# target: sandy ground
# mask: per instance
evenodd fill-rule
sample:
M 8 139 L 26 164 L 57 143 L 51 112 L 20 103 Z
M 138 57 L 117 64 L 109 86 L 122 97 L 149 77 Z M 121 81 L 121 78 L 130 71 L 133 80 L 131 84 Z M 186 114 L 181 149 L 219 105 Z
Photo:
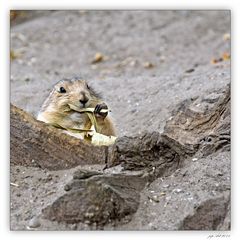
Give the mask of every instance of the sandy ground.
M 91 82 L 94 87 L 102 93 L 111 109 L 117 124 L 120 135 L 132 134 L 144 130 L 160 130 L 168 116 L 172 106 L 184 99 L 204 93 L 208 89 L 224 86 L 230 80 L 228 64 L 223 64 L 219 67 L 210 64 L 211 58 L 219 58 L 224 52 L 229 51 L 229 44 L 223 41 L 223 35 L 229 32 L 229 14 L 225 12 L 151 11 L 142 12 L 122 11 L 104 12 L 100 11 L 78 12 L 54 12 L 46 16 L 14 26 L 11 30 L 11 48 L 23 50 L 22 57 L 12 62 L 11 67 L 11 102 L 33 114 L 37 113 L 43 101 L 47 96 L 52 87 L 59 79 L 76 75 L 82 76 Z M 96 52 L 100 52 L 109 59 L 97 64 L 90 64 Z M 154 68 L 143 68 L 146 62 L 154 64 Z M 193 73 L 185 73 L 190 69 L 194 69 Z
M 226 11 L 51 11 L 11 26 L 11 49 L 19 55 L 11 63 L 10 81 L 11 87 L 11 103 L 36 116 L 42 103 L 55 83 L 64 77 L 81 76 L 89 81 L 91 85 L 103 95 L 105 100 L 111 109 L 120 136 L 126 135 L 130 136 L 143 131 L 162 131 L 165 123 L 175 106 L 185 99 L 202 95 L 224 86 L 230 82 L 230 61 L 222 61 L 213 65 L 210 60 L 220 58 L 224 52 L 230 52 L 230 42 L 223 39 L 225 34 L 230 32 L 230 12 Z M 16 166 L 11 168 L 11 181 L 19 186 L 11 186 L 11 229 L 27 229 L 27 222 L 38 213 L 40 206 L 48 203 L 47 201 L 41 202 L 46 194 L 50 194 L 56 188 L 61 188 L 63 182 L 69 181 L 64 172 L 50 173 L 44 170 Z M 98 51 L 104 56 L 103 61 L 93 65 L 92 61 Z M 152 223 L 152 229 L 156 228 L 156 223 Z M 54 184 L 53 188 L 48 184 Z

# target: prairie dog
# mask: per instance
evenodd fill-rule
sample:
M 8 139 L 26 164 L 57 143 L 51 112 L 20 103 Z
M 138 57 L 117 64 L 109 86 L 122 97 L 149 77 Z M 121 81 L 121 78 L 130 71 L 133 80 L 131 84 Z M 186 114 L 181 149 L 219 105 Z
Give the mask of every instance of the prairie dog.
M 38 114 L 37 119 L 44 122 L 54 126 L 59 126 L 65 129 L 84 129 L 89 130 L 92 126 L 91 122 L 88 117 L 86 113 L 81 113 L 75 110 L 80 110 L 84 108 L 94 108 L 94 112 L 98 125 L 99 129 L 99 133 L 109 136 L 116 136 L 116 131 L 114 125 L 107 112 L 99 112 L 103 109 L 108 109 L 107 105 L 103 102 L 99 94 L 94 91 L 87 83 L 86 81 L 78 78 L 71 79 L 64 79 L 58 82 L 54 87 L 47 98 L 44 102 Z M 78 136 L 69 132 L 66 132 L 76 137 Z

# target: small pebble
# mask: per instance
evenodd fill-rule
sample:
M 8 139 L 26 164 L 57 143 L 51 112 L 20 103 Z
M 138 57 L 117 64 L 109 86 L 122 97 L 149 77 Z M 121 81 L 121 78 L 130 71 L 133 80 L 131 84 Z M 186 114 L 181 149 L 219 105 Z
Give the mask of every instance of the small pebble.
M 147 69 L 152 68 L 155 66 L 150 62 L 144 62 L 143 66 L 145 67 L 143 68 L 149 68 Z
M 223 36 L 223 40 L 225 41 L 229 41 L 231 37 L 230 34 L 231 33 L 225 33 Z
M 133 60 L 128 64 L 133 67 L 136 66 L 137 61 L 135 60 Z
M 166 196 L 165 200 L 166 198 L 166 201 L 169 201 L 171 198 L 171 196 Z
M 184 191 L 181 189 L 174 189 L 173 192 L 180 193 Z
M 160 58 L 160 62 L 163 62 L 161 63 L 165 62 L 166 58 L 165 56 L 161 56 Z
M 196 69 L 192 68 L 185 71 L 187 73 L 191 73 L 195 71 L 195 70 Z
M 39 228 L 37 227 L 41 226 L 41 224 L 38 218 L 37 217 L 33 217 L 29 222 L 29 225 L 27 225 L 31 228 Z
M 50 175 L 48 176 L 47 176 L 46 180 L 49 181 L 53 180 L 52 179 L 52 176 Z
M 194 162 L 198 160 L 198 158 L 193 158 L 192 161 Z
M 93 60 L 92 59 L 92 64 L 97 63 L 102 61 L 104 57 L 103 54 L 102 54 L 98 52 L 99 53 L 96 53 Z
M 77 224 L 73 224 L 72 226 L 71 224 L 71 230 L 77 230 Z
M 64 186 L 64 190 L 66 191 L 70 191 L 71 190 L 71 186 L 67 184 Z
M 154 194 L 153 199 L 155 202 L 159 202 L 159 198 L 156 194 L 155 196 Z

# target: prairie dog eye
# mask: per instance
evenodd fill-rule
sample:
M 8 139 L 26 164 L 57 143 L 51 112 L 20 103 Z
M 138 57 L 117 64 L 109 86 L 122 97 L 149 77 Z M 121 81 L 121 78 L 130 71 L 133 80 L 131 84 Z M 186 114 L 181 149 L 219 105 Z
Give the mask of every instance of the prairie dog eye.
M 59 90 L 60 93 L 66 93 L 66 91 L 64 87 L 60 87 Z

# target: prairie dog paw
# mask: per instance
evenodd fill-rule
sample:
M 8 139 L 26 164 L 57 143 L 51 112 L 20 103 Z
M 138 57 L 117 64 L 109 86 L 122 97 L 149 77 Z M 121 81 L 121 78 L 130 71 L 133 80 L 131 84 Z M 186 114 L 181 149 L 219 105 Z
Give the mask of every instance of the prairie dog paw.
M 108 108 L 106 104 L 104 103 L 103 103 L 96 105 L 96 106 L 94 110 L 94 115 L 95 113 L 96 117 L 106 118 L 107 114 L 108 116 L 108 111 L 100 111 L 103 110 L 108 110 Z

